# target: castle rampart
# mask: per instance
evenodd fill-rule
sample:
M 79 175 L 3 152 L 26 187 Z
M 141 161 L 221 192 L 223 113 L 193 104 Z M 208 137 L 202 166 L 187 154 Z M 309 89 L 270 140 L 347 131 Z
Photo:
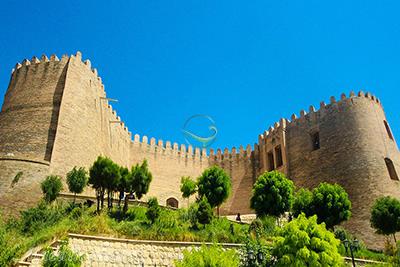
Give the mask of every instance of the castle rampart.
M 396 169 L 400 164 L 399 153 L 379 99 L 368 93 L 341 95 L 340 100 L 331 97 L 329 104 L 322 102 L 318 111 L 311 105 L 307 111 L 303 110 L 289 119 L 282 119 L 258 137 L 258 143 L 239 148 L 210 150 L 208 156 L 206 150 L 144 136 L 132 135 L 110 104 L 101 79 L 89 60 L 83 61 L 79 51 L 76 55 L 64 56 L 59 60 L 56 56 L 35 58 L 17 65 L 13 71 L 0 116 L 0 203 L 9 211 L 14 211 L 34 204 L 41 196 L 39 183 L 49 174 L 65 175 L 73 166 L 83 166 L 88 168 L 99 155 L 108 156 L 121 165 L 129 167 L 147 158 L 153 178 L 148 196 L 157 196 L 161 204 L 167 204 L 170 199 L 178 200 L 178 206 L 187 206 L 188 202 L 181 198 L 179 188 L 181 176 L 198 177 L 205 168 L 214 165 L 223 167 L 232 179 L 232 195 L 221 208 L 222 214 L 252 213 L 249 207 L 252 185 L 261 173 L 275 169 L 284 173 L 293 180 L 298 187 L 314 187 L 323 181 L 342 184 L 349 194 L 353 204 L 353 216 L 346 226 L 372 246 L 382 241 L 369 226 L 369 214 L 371 205 L 376 198 L 385 195 L 400 197 L 399 184 Z M 84 194 L 94 194 L 89 188 Z

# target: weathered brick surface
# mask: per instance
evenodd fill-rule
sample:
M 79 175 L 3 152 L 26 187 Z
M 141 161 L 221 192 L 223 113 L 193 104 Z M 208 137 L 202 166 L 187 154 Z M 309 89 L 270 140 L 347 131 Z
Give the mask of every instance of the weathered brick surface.
M 15 211 L 35 203 L 40 197 L 39 184 L 48 173 L 63 175 L 74 166 L 89 167 L 99 154 L 108 156 L 118 163 L 129 167 L 147 158 L 153 178 L 148 196 L 157 196 L 163 205 L 169 197 L 177 198 L 180 206 L 187 206 L 187 202 L 181 198 L 179 187 L 181 176 L 198 177 L 205 168 L 215 164 L 225 169 L 232 179 L 232 192 L 230 198 L 221 208 L 222 214 L 251 213 L 249 202 L 253 183 L 260 174 L 271 169 L 271 156 L 273 156 L 273 167 L 287 174 L 297 186 L 314 187 L 323 181 L 340 183 L 348 191 L 353 204 L 353 216 L 346 226 L 372 246 L 381 246 L 381 240 L 369 226 L 370 207 L 377 197 L 385 195 L 400 197 L 399 182 L 390 179 L 384 160 L 386 156 L 392 159 L 396 167 L 400 166 L 400 158 L 395 141 L 389 138 L 384 125 L 385 115 L 381 105 L 371 94 L 345 97 L 328 105 L 322 104 L 318 112 L 312 106 L 309 113 L 302 111 L 299 118 L 293 116 L 291 121 L 284 119 L 259 136 L 259 142 L 255 146 L 214 152 L 209 153 L 181 145 L 136 135 L 132 138 L 131 134 L 109 104 L 101 80 L 88 61 L 82 63 L 81 54 L 77 52 L 76 56 L 64 57 L 59 61 L 52 57 L 49 62 L 45 57 L 39 64 L 36 59 L 17 67 L 12 76 L 0 115 L 0 200 L 4 208 Z M 319 132 L 321 147 L 317 150 L 312 149 L 312 134 Z M 12 180 L 19 171 L 24 171 L 23 179 L 11 188 Z M 282 165 L 278 167 L 279 159 L 278 146 L 282 152 Z M 88 188 L 84 194 L 94 194 Z

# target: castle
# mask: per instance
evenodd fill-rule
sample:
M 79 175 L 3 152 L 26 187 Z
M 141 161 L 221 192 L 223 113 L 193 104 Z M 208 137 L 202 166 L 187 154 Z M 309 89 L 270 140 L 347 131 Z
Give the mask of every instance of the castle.
M 99 155 L 106 155 L 121 165 L 130 166 L 147 158 L 153 178 L 148 196 L 156 196 L 163 205 L 186 206 L 187 202 L 182 199 L 179 189 L 181 176 L 197 177 L 206 168 L 215 164 L 225 169 L 232 179 L 232 194 L 221 210 L 222 214 L 253 213 L 249 207 L 252 186 L 255 180 L 261 173 L 275 169 L 284 173 L 293 180 L 296 186 L 312 188 L 324 181 L 342 185 L 349 194 L 352 204 L 352 218 L 343 225 L 372 247 L 381 247 L 383 238 L 375 234 L 369 223 L 370 209 L 376 198 L 387 195 L 400 197 L 399 178 L 395 170 L 400 164 L 400 155 L 379 99 L 368 93 L 342 95 L 338 101 L 332 96 L 329 104 L 321 103 L 318 111 L 312 105 L 307 112 L 302 110 L 298 116 L 293 115 L 290 120 L 282 119 L 267 131 L 259 135 L 257 144 L 215 151 L 196 148 L 137 135 L 133 136 L 110 105 L 101 80 L 89 60 L 83 61 L 79 51 L 76 55 L 64 56 L 59 60 L 56 56 L 26 59 L 13 70 L 0 115 L 0 204 L 7 214 L 35 204 L 41 196 L 40 183 L 49 173 L 64 176 L 74 165 L 88 168 Z M 84 194 L 92 194 L 89 188 Z

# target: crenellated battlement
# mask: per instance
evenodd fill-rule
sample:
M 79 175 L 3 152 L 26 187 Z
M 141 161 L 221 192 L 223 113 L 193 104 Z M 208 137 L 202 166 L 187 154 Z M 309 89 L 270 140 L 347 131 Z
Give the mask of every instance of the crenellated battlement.
M 274 136 L 281 131 L 285 131 L 286 127 L 288 127 L 295 123 L 300 123 L 308 117 L 315 115 L 320 115 L 327 110 L 332 108 L 336 108 L 340 106 L 348 103 L 347 101 L 355 98 L 365 98 L 370 100 L 378 105 L 382 107 L 381 101 L 375 96 L 370 93 L 369 92 L 365 93 L 361 91 L 356 95 L 354 91 L 351 91 L 348 97 L 344 92 L 340 96 L 340 100 L 336 100 L 335 96 L 331 96 L 328 105 L 325 101 L 321 101 L 319 109 L 316 109 L 313 105 L 309 106 L 308 112 L 305 110 L 301 110 L 298 115 L 292 113 L 291 119 L 281 118 L 279 122 L 275 122 L 273 126 L 269 126 L 271 127 L 263 133 L 259 135 L 259 144 L 261 144 L 268 138 Z

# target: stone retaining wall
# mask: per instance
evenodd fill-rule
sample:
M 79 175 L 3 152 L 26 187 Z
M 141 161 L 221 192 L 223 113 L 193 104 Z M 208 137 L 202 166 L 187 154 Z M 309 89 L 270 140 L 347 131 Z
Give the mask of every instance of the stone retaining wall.
M 186 249 L 198 248 L 203 244 L 198 242 L 182 242 L 160 241 L 152 241 L 136 240 L 113 238 L 93 236 L 69 234 L 69 245 L 73 251 L 86 256 L 84 266 L 152 266 L 174 266 L 174 260 L 183 258 L 183 251 Z M 227 249 L 236 249 L 240 248 L 241 244 L 220 244 Z M 211 243 L 206 243 L 206 245 L 211 245 Z

